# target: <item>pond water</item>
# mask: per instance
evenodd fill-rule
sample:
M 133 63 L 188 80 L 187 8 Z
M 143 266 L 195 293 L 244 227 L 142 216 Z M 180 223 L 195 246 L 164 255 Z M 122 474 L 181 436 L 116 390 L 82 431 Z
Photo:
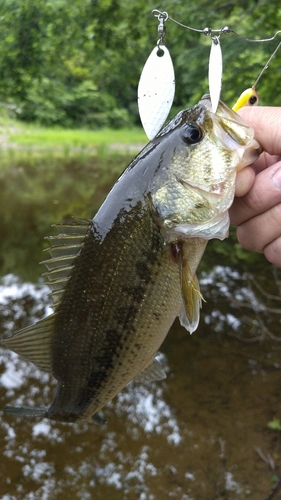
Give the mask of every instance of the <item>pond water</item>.
M 280 330 L 279 274 L 265 263 L 257 282 L 247 273 L 218 265 L 207 273 L 201 273 L 201 286 L 205 297 L 199 329 L 191 336 L 175 321 L 161 349 L 160 359 L 168 374 L 164 381 L 147 384 L 129 384 L 103 411 L 107 423 L 103 425 L 83 423 L 65 424 L 37 418 L 24 419 L 0 413 L 0 496 L 2 500 L 70 500 L 74 499 L 133 500 L 161 500 L 170 498 L 180 500 L 267 500 L 280 497 L 278 478 L 281 473 L 281 448 L 280 431 L 269 428 L 268 423 L 281 418 L 281 344 L 278 334 Z M 0 366 L 0 403 L 2 408 L 7 404 L 43 406 L 51 403 L 56 383 L 53 379 L 13 353 L 2 348 Z M 11 274 L 4 277 L 0 284 L 1 335 L 4 337 L 51 312 L 48 289 L 40 280 L 36 285 L 22 281 L 16 276 Z

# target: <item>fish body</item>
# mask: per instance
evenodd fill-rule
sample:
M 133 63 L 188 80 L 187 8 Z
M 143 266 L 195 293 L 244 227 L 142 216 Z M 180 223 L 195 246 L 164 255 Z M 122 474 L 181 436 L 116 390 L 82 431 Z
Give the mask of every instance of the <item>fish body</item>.
M 196 275 L 196 270 L 209 239 L 227 237 L 229 224 L 228 209 L 233 200 L 236 171 L 255 160 L 259 153 L 259 146 L 253 137 L 253 131 L 244 124 L 241 119 L 223 103 L 219 103 L 217 113 L 213 115 L 209 97 L 205 96 L 197 105 L 181 112 L 164 127 L 127 168 L 112 189 L 92 221 L 59 226 L 61 233 L 51 238 L 50 259 L 45 262 L 54 299 L 54 314 L 15 334 L 5 342 L 8 347 L 30 360 L 42 369 L 51 372 L 58 382 L 54 400 L 49 408 L 33 409 L 7 408 L 7 413 L 43 416 L 56 420 L 73 421 L 84 419 L 89 420 L 124 387 L 133 379 L 140 381 L 156 380 L 166 377 L 155 356 L 176 317 L 192 333 L 198 325 L 202 297 Z

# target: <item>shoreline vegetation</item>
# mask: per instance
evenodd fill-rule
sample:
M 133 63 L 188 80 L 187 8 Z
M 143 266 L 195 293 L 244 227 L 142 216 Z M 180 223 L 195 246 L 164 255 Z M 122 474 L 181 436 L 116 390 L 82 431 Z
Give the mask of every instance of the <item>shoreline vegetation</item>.
M 32 155 L 32 153 L 54 154 L 58 153 L 66 155 L 79 153 L 90 154 L 105 154 L 113 151 L 138 153 L 145 145 L 149 141 L 141 127 L 122 128 L 118 129 L 103 128 L 96 130 L 92 130 L 88 128 L 67 129 L 62 127 L 55 126 L 51 127 L 45 127 L 34 124 L 27 124 L 12 120 L 4 120 L 0 118 L 0 150 L 1 156 L 6 155 L 11 156 L 10 151 L 19 151 L 21 154 L 25 152 Z

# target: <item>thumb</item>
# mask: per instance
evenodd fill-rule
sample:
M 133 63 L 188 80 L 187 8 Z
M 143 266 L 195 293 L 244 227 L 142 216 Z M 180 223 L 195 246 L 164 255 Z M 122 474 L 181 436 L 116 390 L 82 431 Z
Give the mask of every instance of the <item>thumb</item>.
M 256 138 L 266 152 L 272 155 L 281 155 L 281 108 L 277 107 L 247 106 L 238 111 L 239 113 L 246 123 L 254 129 Z

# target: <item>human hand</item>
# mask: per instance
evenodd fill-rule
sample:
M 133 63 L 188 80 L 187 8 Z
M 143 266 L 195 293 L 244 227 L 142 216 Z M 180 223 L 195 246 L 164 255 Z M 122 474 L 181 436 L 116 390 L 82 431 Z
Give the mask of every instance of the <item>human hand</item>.
M 281 268 L 281 107 L 246 107 L 241 109 L 239 113 L 247 124 L 255 130 L 255 137 L 263 147 L 264 151 L 254 163 L 237 174 L 235 200 L 229 211 L 231 223 L 237 226 L 237 238 L 239 242 L 245 249 L 263 253 L 269 262 Z

